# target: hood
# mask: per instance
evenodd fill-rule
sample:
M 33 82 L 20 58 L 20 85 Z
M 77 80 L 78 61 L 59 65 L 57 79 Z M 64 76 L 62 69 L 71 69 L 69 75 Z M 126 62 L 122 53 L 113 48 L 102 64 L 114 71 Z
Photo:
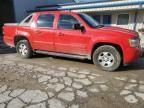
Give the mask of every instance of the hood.
M 100 28 L 101 30 L 108 31 L 114 33 L 116 32 L 117 33 L 125 34 L 133 36 L 138 36 L 138 33 L 132 30 L 122 28 L 118 27 L 112 27 L 109 26 Z

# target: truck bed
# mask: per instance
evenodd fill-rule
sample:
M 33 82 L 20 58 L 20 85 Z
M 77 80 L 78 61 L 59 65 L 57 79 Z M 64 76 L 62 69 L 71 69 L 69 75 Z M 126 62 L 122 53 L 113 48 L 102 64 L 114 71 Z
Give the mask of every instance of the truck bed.
M 20 24 L 18 23 L 5 23 L 4 26 L 18 26 Z

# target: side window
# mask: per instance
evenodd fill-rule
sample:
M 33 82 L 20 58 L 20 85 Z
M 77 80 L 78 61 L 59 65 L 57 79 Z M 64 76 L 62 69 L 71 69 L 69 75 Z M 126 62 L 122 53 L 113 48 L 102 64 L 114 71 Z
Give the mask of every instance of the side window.
M 33 15 L 32 13 L 31 15 L 30 15 L 24 19 L 24 20 L 20 22 L 20 25 L 25 26 L 29 26 L 31 21 L 32 21 Z
M 99 15 L 91 15 L 93 19 L 99 23 L 101 23 L 101 16 Z
M 54 20 L 55 16 L 52 14 L 43 14 L 45 15 L 41 15 L 38 17 L 37 26 L 38 27 L 46 27 L 53 28 L 54 24 Z
M 26 23 L 30 23 L 32 19 L 32 16 L 30 16 L 23 22 Z
M 74 17 L 70 15 L 63 14 L 61 15 L 60 15 L 58 24 L 58 28 L 61 29 L 73 29 L 73 24 L 76 24 L 80 22 Z
M 122 14 L 118 15 L 117 25 L 127 25 L 129 22 L 129 14 Z

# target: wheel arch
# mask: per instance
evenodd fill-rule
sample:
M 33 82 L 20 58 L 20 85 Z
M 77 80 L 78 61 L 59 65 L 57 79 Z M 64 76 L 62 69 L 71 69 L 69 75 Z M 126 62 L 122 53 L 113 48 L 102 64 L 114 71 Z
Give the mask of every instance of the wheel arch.
M 121 58 L 122 56 L 122 60 L 121 64 L 123 65 L 124 54 L 123 53 L 122 47 L 119 45 L 114 43 L 100 42 L 98 43 L 97 43 L 93 46 L 91 54 L 91 60 L 93 55 L 93 54 L 95 50 L 101 46 L 108 45 L 112 46 L 116 48 L 120 54 Z
M 18 35 L 14 37 L 14 45 L 16 46 L 17 43 L 21 40 L 27 40 L 29 43 L 29 38 L 28 40 L 27 36 L 22 35 Z

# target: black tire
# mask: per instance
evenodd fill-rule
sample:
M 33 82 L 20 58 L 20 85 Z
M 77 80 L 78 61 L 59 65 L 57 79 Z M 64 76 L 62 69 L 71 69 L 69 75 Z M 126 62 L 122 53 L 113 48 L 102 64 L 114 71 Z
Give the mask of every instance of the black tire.
M 94 51 L 93 56 L 93 61 L 96 66 L 100 69 L 106 71 L 113 71 L 117 70 L 120 66 L 121 64 L 122 58 L 119 52 L 115 47 L 108 45 L 105 45 L 101 46 Z
M 20 40 L 16 45 L 16 50 L 19 55 L 23 58 L 31 58 L 33 55 L 33 51 L 28 41 L 26 40 Z M 22 46 L 26 49 L 22 51 L 21 49 L 23 48 L 21 48 Z M 25 52 L 24 53 L 24 51 L 25 51 Z

